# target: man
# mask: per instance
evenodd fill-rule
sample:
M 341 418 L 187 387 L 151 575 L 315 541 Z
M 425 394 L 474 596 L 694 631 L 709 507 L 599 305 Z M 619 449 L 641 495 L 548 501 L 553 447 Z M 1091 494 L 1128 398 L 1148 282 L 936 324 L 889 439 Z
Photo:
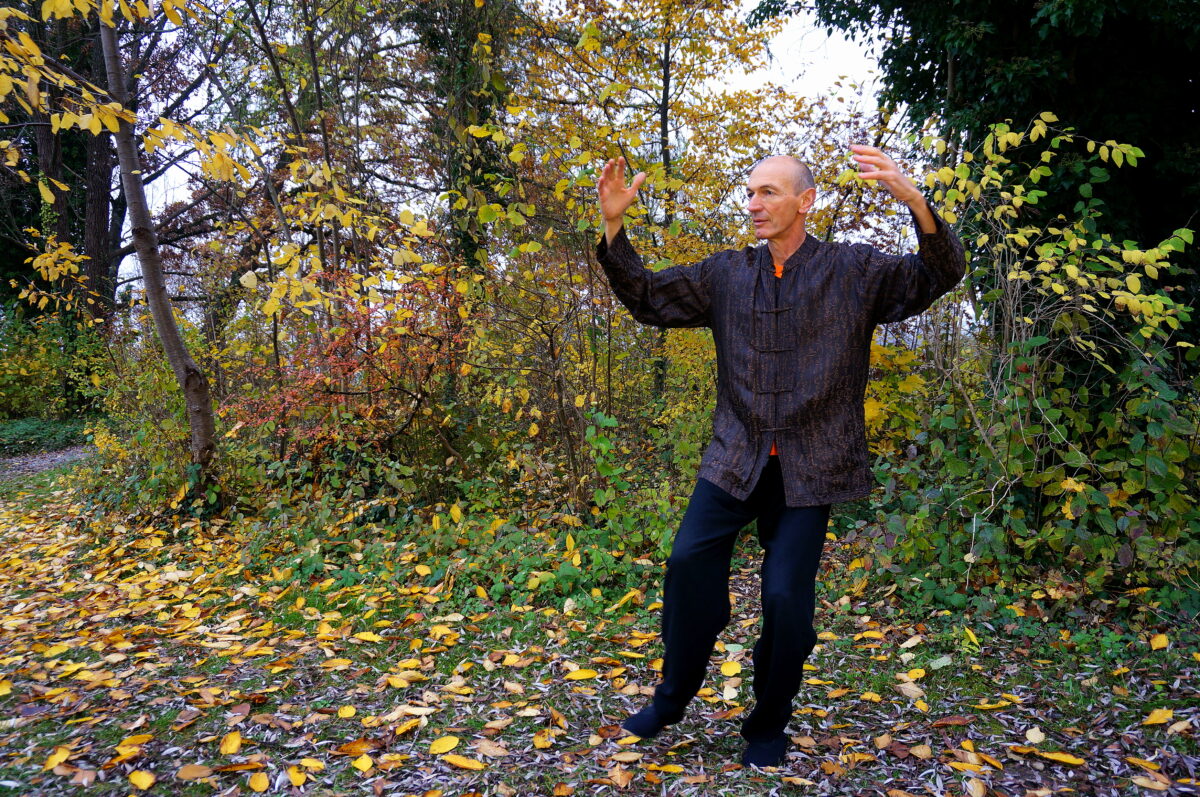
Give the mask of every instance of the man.
M 720 252 L 694 265 L 648 271 L 626 236 L 623 217 L 647 175 L 639 173 L 627 187 L 624 158 L 606 162 L 597 189 L 606 230 L 597 252 L 616 296 L 639 322 L 666 327 L 711 327 L 719 366 L 713 439 L 702 457 L 697 483 L 669 556 L 664 584 L 662 632 L 665 648 L 661 681 L 650 704 L 623 722 L 625 730 L 646 739 L 682 718 L 686 705 L 700 688 L 716 638 L 729 619 L 728 577 L 733 546 L 741 529 L 755 519 L 764 555 L 761 573 L 763 628 L 753 652 L 755 706 L 743 721 L 744 765 L 779 766 L 789 745 L 785 730 L 802 677 L 802 665 L 814 647 L 815 580 L 832 503 L 865 497 L 874 483 L 868 462 L 863 407 L 871 340 L 876 324 L 898 321 L 919 313 L 958 282 L 966 269 L 961 244 L 932 210 L 913 182 L 879 148 L 852 145 L 862 178 L 876 181 L 909 207 L 919 232 L 917 255 L 889 256 L 863 244 L 822 243 L 806 233 L 805 223 L 817 193 L 808 167 L 793 157 L 777 156 L 763 159 L 749 175 L 747 208 L 761 246 Z

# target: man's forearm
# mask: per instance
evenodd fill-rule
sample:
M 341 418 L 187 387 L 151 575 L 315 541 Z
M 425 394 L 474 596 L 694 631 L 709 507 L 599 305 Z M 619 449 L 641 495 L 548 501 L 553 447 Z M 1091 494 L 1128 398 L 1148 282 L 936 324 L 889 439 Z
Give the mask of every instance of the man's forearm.
M 622 228 L 624 223 L 623 216 L 616 219 L 605 219 L 605 232 L 606 242 L 611 245 L 616 236 Z
M 923 196 L 916 199 L 911 200 L 906 203 L 910 209 L 917 223 L 919 230 L 923 233 L 933 233 L 937 231 L 937 224 L 930 211 L 927 202 Z

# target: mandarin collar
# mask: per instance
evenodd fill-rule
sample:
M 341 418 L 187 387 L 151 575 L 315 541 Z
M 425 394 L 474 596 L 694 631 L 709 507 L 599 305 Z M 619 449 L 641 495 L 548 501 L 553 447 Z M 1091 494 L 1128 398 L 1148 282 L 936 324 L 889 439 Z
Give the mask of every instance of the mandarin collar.
M 783 272 L 785 274 L 810 260 L 821 244 L 812 233 L 807 233 L 799 248 L 785 261 Z M 764 244 L 758 247 L 758 256 L 757 260 L 759 268 L 773 272 L 773 262 L 768 245 Z

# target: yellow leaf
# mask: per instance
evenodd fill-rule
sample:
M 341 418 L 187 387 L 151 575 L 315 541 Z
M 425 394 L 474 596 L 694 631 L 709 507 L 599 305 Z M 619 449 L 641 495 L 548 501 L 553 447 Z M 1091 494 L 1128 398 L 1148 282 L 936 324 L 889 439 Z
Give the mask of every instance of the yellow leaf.
M 1164 708 L 1158 708 L 1153 710 L 1147 718 L 1143 720 L 1142 725 L 1164 724 L 1173 717 L 1173 710 Z
M 38 186 L 39 192 L 43 201 L 47 204 L 53 205 L 55 201 L 55 197 L 45 181 L 39 179 Z
M 1045 752 L 1038 750 L 1037 754 L 1047 759 L 1071 765 L 1080 765 L 1086 763 L 1084 759 L 1078 757 L 1068 753 L 1060 752 Z
M 352 766 L 364 773 L 370 771 L 373 767 L 373 760 L 366 754 L 362 754 L 352 762 Z
M 448 752 L 458 746 L 459 741 L 458 737 L 452 735 L 448 735 L 440 738 L 431 743 L 429 750 L 430 753 L 435 755 Z
M 222 740 L 220 744 L 220 753 L 223 755 L 233 755 L 238 753 L 241 747 L 242 739 L 240 732 L 235 730 L 227 734 Z
M 656 764 L 651 764 L 647 766 L 648 770 L 660 771 L 670 773 L 680 773 L 684 771 L 684 769 L 681 765 L 675 764 L 666 764 L 662 765 Z
M 528 432 L 529 436 L 536 436 L 539 430 L 538 423 L 531 423 Z
M 1025 736 L 1028 741 L 1032 744 L 1039 744 L 1045 740 L 1045 735 L 1038 726 L 1036 726 L 1026 731 Z
M 380 642 L 384 641 L 383 637 L 373 632 L 360 632 L 353 635 L 355 639 L 368 642 Z
M 51 770 L 66 760 L 69 756 L 71 752 L 69 748 L 65 746 L 57 746 L 54 751 L 47 759 L 43 766 L 43 771 Z
M 288 777 L 293 786 L 298 787 L 303 785 L 306 781 L 308 776 L 296 766 L 288 766 L 287 773 Z
M 342 706 L 338 709 L 337 713 L 339 717 L 345 719 L 354 717 L 356 713 L 356 707 L 347 705 L 346 706 Z
M 432 571 L 428 565 L 418 564 L 414 569 L 417 574 L 424 577 L 431 575 Z
M 1153 650 L 1159 650 L 1164 649 L 1170 644 L 1167 635 L 1159 633 L 1150 638 L 1150 645 Z
M 457 503 L 452 505 L 449 511 L 452 519 L 457 523 L 462 521 L 463 515 L 462 511 Z
M 145 790 L 150 788 L 155 783 L 156 779 L 152 773 L 141 770 L 137 770 L 129 774 L 128 779 L 133 786 L 140 790 Z
M 1129 274 L 1126 279 L 1126 283 L 1130 291 L 1135 294 L 1139 294 L 1141 290 L 1140 278 L 1135 274 Z M 1159 636 L 1164 636 L 1160 634 Z
M 739 662 L 733 661 L 726 661 L 721 664 L 720 669 L 722 674 L 728 677 L 732 677 L 738 675 L 742 670 L 742 666 Z
M 302 767 L 316 771 L 322 771 L 326 768 L 324 762 L 316 759 L 305 757 L 299 762 Z
M 871 691 L 869 691 L 862 694 L 861 697 L 862 700 L 870 702 L 881 702 L 882 699 L 880 695 Z
M 269 778 L 267 774 L 262 772 L 257 772 L 250 776 L 248 783 L 249 788 L 256 793 L 261 793 L 267 790 L 270 784 Z
M 908 679 L 915 680 L 920 679 L 926 675 L 926 671 L 921 668 L 916 668 L 907 672 Z
M 474 770 L 484 770 L 487 766 L 484 762 L 459 755 L 453 754 L 441 756 L 443 760 L 454 766 L 465 769 Z
M 564 676 L 566 680 L 570 680 L 572 681 L 596 678 L 598 675 L 598 671 L 591 669 L 578 669 L 568 673 Z
M 11 693 L 12 689 L 12 682 L 6 679 L 2 679 L 4 680 L 0 680 L 0 697 L 6 696 Z
M 252 271 L 248 271 L 239 276 L 239 283 L 247 289 L 250 290 L 255 290 L 258 284 L 258 279 L 256 274 Z

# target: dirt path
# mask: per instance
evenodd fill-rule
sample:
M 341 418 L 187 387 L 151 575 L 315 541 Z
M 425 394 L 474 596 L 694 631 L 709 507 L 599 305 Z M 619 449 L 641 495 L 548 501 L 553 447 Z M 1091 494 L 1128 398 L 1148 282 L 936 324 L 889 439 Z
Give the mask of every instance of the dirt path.
M 77 461 L 87 455 L 87 446 L 74 446 L 56 451 L 46 452 L 40 452 L 5 458 L 0 458 L 0 482 L 12 481 L 29 477 L 41 472 Z

